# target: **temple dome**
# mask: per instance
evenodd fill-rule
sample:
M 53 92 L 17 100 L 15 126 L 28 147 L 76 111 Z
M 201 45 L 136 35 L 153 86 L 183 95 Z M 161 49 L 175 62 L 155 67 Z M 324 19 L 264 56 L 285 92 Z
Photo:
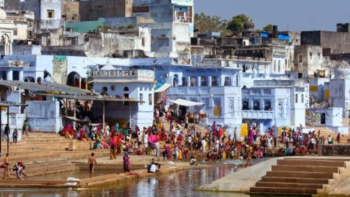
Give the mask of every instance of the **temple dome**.
M 0 20 L 4 20 L 7 19 L 7 15 L 5 11 L 4 10 L 0 8 Z
M 247 30 L 253 30 L 255 26 L 252 20 L 250 19 L 249 19 L 245 21 L 244 24 L 244 29 Z

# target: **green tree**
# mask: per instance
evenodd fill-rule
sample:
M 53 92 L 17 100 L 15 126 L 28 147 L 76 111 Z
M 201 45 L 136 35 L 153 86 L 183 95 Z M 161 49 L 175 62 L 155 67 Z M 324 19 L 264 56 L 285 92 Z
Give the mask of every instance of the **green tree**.
M 273 25 L 271 24 L 266 25 L 263 29 L 263 31 L 268 32 L 272 32 L 273 30 Z
M 241 15 L 234 16 L 229 22 L 228 20 L 227 29 L 235 33 L 242 32 L 244 29 L 244 22 L 250 19 L 249 18 L 249 17 L 244 14 L 239 14 Z
M 213 32 L 221 32 L 225 31 L 227 25 L 227 21 L 226 20 L 222 20 L 219 16 L 210 16 L 203 13 L 199 14 L 195 14 L 194 21 L 195 30 L 196 29 L 198 29 L 200 33 Z

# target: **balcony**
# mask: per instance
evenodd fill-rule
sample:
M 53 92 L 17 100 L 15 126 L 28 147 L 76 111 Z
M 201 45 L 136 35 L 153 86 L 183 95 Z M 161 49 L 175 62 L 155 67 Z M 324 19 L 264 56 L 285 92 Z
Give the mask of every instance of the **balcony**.
M 256 110 L 242 110 L 242 118 L 245 119 L 274 119 L 274 111 L 266 111 L 258 110 L 260 111 Z
M 232 94 L 241 95 L 241 90 L 239 87 L 221 86 L 214 87 L 202 86 L 194 86 L 190 87 L 184 86 L 179 86 L 177 87 L 172 87 L 170 90 L 169 94 L 172 95 L 208 95 L 208 97 L 211 95 L 215 95 L 215 96 L 219 95 L 223 95 L 228 93 Z
M 104 82 L 111 81 L 115 82 L 126 81 L 131 81 L 150 82 L 154 82 L 154 71 L 150 70 L 144 70 L 140 69 L 138 70 L 103 70 L 93 71 L 93 74 L 94 82 L 98 82 L 99 81 Z

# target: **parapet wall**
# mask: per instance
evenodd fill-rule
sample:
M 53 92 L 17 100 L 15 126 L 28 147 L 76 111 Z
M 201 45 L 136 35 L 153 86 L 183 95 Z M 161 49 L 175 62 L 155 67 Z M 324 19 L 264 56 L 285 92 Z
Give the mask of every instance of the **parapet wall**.
M 350 144 L 348 145 L 323 145 L 319 146 L 318 153 L 319 156 L 349 156 L 350 154 Z

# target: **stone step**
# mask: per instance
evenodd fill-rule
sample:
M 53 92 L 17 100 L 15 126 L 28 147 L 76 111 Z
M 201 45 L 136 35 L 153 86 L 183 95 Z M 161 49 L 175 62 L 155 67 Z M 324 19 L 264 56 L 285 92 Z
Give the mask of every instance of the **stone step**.
M 340 161 L 322 160 L 307 160 L 291 159 L 287 159 L 285 160 L 279 160 L 277 161 L 277 165 L 290 165 L 297 166 L 295 165 L 302 166 L 312 166 L 316 167 L 317 166 L 334 167 L 345 167 L 345 165 L 344 161 Z
M 296 183 L 292 183 L 268 182 L 261 182 L 261 181 L 256 183 L 256 187 L 268 187 L 285 188 L 306 188 L 321 189 L 323 188 L 323 184 L 311 184 L 299 183 L 301 184 Z
M 278 172 L 276 171 L 282 171 L 299 172 L 322 172 L 333 173 L 337 173 L 339 172 L 339 168 L 337 167 L 326 167 L 320 166 L 322 167 L 306 166 L 295 166 L 283 165 L 280 165 L 276 166 L 272 166 L 272 171 Z
M 317 194 L 317 189 L 309 188 L 284 188 L 266 187 L 254 187 L 250 188 L 250 190 L 251 193 L 255 193 L 264 194 L 264 193 L 269 194 L 285 194 L 289 195 L 293 194 L 298 195 L 308 195 Z
M 329 179 L 333 179 L 333 173 L 317 172 L 297 172 L 281 171 L 277 172 L 273 171 L 269 171 L 268 173 L 267 171 L 267 177 L 285 177 L 302 178 L 314 178 Z
M 321 178 L 302 178 L 284 177 L 271 177 L 263 176 L 261 182 L 275 182 L 288 183 L 313 184 L 327 184 L 329 183 L 329 179 Z

